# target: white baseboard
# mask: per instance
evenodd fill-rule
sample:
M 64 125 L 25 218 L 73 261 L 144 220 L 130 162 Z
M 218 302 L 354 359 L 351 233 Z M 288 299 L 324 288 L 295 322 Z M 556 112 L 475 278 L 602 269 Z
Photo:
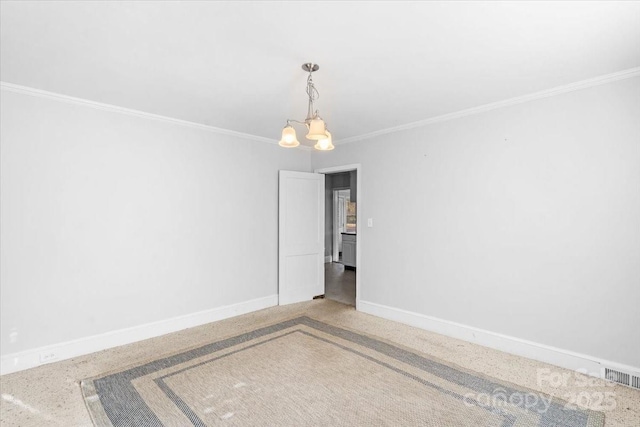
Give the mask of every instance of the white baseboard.
M 607 367 L 631 373 L 640 373 L 640 368 L 627 365 L 546 345 L 477 328 L 433 317 L 366 301 L 359 301 L 358 310 L 373 315 L 469 342 L 572 370 L 581 372 L 598 377 L 603 377 L 603 368 Z
M 62 343 L 37 348 L 0 357 L 0 375 L 3 375 L 35 367 L 46 363 L 59 361 L 143 340 L 232 317 L 274 306 L 278 304 L 278 294 L 211 309 L 155 322 L 96 335 Z M 42 362 L 41 357 L 47 360 Z
M 325 256 L 324 261 L 326 263 L 331 263 L 332 261 L 332 257 L 331 255 L 329 256 Z

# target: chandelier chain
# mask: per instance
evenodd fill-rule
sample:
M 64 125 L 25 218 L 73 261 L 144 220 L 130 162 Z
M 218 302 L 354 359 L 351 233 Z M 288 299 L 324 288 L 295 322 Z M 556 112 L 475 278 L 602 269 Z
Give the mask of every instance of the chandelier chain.
M 307 116 L 305 121 L 308 122 L 314 118 L 317 113 L 314 109 L 314 101 L 319 98 L 319 93 L 314 84 L 312 78 L 312 73 L 310 70 L 307 80 L 307 85 L 306 92 L 309 98 L 308 105 L 308 109 Z
M 317 89 L 316 89 L 312 79 L 312 74 L 310 73 L 307 80 L 307 89 L 306 91 L 310 99 L 314 101 L 318 99 L 319 99 L 319 93 Z

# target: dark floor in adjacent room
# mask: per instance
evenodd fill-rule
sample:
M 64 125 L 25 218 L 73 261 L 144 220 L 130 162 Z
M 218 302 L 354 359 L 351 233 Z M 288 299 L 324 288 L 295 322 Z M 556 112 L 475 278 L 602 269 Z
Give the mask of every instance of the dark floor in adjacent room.
M 343 264 L 335 262 L 325 263 L 325 298 L 329 299 L 352 306 L 355 306 L 356 287 L 356 271 L 351 269 L 347 269 Z

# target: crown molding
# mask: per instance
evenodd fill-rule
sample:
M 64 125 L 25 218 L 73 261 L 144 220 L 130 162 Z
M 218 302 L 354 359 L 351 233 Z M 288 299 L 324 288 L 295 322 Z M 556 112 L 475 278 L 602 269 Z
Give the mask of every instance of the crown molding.
M 342 139 L 336 141 L 336 143 L 341 145 L 347 143 L 368 139 L 382 135 L 425 126 L 436 123 L 455 119 L 527 102 L 575 91 L 616 81 L 640 76 L 640 67 L 633 68 L 593 78 L 580 81 L 533 93 L 462 110 L 426 119 L 368 133 Z
M 126 108 L 110 104 L 102 103 L 38 89 L 6 82 L 0 81 L 0 89 L 23 94 L 84 106 L 105 111 L 112 112 L 164 122 L 224 135 L 274 144 L 278 144 L 276 140 L 260 136 L 235 131 L 169 117 L 155 114 L 133 109 Z
M 575 91 L 616 81 L 640 76 L 640 66 L 630 69 L 592 78 L 525 95 L 470 108 L 401 125 L 334 141 L 340 145 L 372 138 L 377 136 L 425 126 L 436 123 L 452 120 L 493 110 Z M 276 140 L 256 135 L 244 133 L 146 112 L 88 100 L 20 85 L 0 81 L 0 89 L 74 104 L 87 106 L 92 108 L 175 124 L 182 126 L 203 130 L 219 134 L 274 144 L 278 144 Z M 299 148 L 306 151 L 313 151 L 311 147 L 301 146 Z

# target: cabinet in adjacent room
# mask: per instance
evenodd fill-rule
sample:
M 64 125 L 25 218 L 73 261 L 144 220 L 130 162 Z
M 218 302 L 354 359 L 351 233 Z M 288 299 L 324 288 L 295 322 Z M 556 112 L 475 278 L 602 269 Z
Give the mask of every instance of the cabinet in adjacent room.
M 342 261 L 345 267 L 356 267 L 356 234 L 352 233 L 342 233 Z

